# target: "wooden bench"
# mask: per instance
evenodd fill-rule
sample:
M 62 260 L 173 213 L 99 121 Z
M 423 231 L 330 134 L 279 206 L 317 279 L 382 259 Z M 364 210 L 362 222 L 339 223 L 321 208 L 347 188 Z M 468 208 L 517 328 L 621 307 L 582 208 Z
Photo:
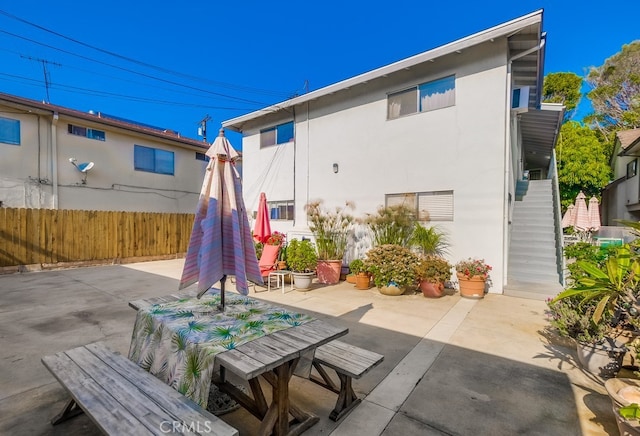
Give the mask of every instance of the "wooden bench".
M 144 435 L 148 434 L 159 435 L 168 433 L 195 434 L 238 435 L 238 431 L 164 383 L 139 367 L 125 357 L 111 351 L 103 343 L 98 342 L 48 356 L 42 357 L 42 362 L 68 392 L 72 396 L 61 412 L 50 421 L 55 425 L 83 412 L 87 414 L 104 434 L 122 435 L 127 434 Z
M 336 405 L 330 416 L 333 421 L 337 421 L 361 401 L 356 395 L 352 386 L 352 379 L 359 379 L 383 360 L 384 356 L 340 341 L 336 340 L 316 348 L 313 365 L 322 379 L 312 374 L 310 380 L 338 394 Z M 328 367 L 335 371 L 340 381 L 339 389 L 323 367 Z

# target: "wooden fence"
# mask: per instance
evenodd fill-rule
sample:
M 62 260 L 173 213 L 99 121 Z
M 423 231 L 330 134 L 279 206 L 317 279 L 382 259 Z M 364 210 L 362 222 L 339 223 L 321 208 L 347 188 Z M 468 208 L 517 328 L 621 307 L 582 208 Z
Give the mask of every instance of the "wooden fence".
M 40 264 L 44 265 L 71 262 L 83 262 L 111 260 L 115 262 L 129 258 L 158 257 L 186 253 L 194 218 L 194 214 L 70 210 L 28 209 L 0 208 L 0 267 Z

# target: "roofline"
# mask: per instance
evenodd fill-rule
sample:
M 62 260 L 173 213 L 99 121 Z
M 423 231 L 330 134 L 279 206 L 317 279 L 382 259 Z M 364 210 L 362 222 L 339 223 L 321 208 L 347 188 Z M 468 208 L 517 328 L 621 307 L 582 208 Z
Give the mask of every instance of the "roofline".
M 542 23 L 543 8 L 531 13 L 452 42 L 370 71 L 285 101 L 275 104 L 254 112 L 221 122 L 223 127 L 239 132 L 243 129 L 238 126 L 246 122 L 260 117 L 264 115 L 288 108 L 297 105 L 376 79 L 420 64 L 500 37 L 507 36 L 529 25 Z
M 180 136 L 179 134 L 169 130 L 160 130 L 138 124 L 134 122 L 129 122 L 105 116 L 99 112 L 96 113 L 86 112 L 38 101 L 0 92 L 0 103 L 7 102 L 16 106 L 28 112 L 33 112 L 42 115 L 51 115 L 58 114 L 125 130 L 140 134 L 154 137 L 184 145 L 202 148 L 206 151 L 210 145 L 195 139 Z

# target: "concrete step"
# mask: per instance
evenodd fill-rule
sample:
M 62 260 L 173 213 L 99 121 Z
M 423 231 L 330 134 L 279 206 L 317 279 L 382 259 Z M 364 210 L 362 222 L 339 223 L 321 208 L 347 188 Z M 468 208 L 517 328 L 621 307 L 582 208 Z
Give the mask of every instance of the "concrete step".
M 545 250 L 550 249 L 555 253 L 556 252 L 555 241 L 553 240 L 541 240 L 537 239 L 533 240 L 520 240 L 512 238 L 510 242 L 510 253 L 526 253 L 530 251 L 536 252 L 539 249 Z
M 525 263 L 541 261 L 547 262 L 556 263 L 556 251 L 554 247 L 547 247 L 547 248 L 535 250 L 529 250 L 523 251 L 511 249 L 509 261 L 514 261 L 520 263 Z
M 520 282 L 553 284 L 558 283 L 559 287 L 560 279 L 559 274 L 551 272 L 545 273 L 528 272 L 520 271 L 511 271 L 510 269 L 508 276 L 508 281 L 514 280 Z
M 554 233 L 553 225 L 551 222 L 547 223 L 539 222 L 540 221 L 527 220 L 527 222 L 517 221 L 513 221 L 511 227 L 513 232 L 527 232 Z
M 555 243 L 555 234 L 548 232 L 538 232 L 530 230 L 520 230 L 516 232 L 512 232 L 511 237 L 511 242 L 516 241 L 520 241 L 524 242 L 529 241 L 549 241 Z

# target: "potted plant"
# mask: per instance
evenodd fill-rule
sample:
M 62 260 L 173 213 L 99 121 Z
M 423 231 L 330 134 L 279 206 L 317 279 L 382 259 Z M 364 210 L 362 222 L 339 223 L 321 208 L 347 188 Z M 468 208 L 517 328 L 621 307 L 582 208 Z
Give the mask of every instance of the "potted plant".
M 418 249 L 423 256 L 434 256 L 432 255 L 443 257 L 446 253 L 449 245 L 445 233 L 434 226 L 430 227 L 425 227 L 419 223 L 417 223 L 409 241 L 411 247 Z
M 455 266 L 457 278 L 458 278 L 460 294 L 462 297 L 478 299 L 484 298 L 485 290 L 489 274 L 492 268 L 490 265 L 485 263 L 484 259 L 468 258 L 458 262 Z
M 373 248 L 367 252 L 364 262 L 364 268 L 372 274 L 374 283 L 378 288 L 380 292 L 386 295 L 400 295 L 410 286 L 415 286 L 416 282 L 416 277 L 415 268 L 418 262 L 418 257 L 407 248 L 399 245 L 389 244 L 384 244 Z
M 295 288 L 301 290 L 309 290 L 312 280 L 317 263 L 317 256 L 314 245 L 308 240 L 301 240 L 293 239 L 288 243 L 287 254 L 287 262 L 289 267 L 292 272 Z
M 277 269 L 282 270 L 286 270 L 286 236 L 282 232 L 274 231 L 267 239 L 265 242 L 265 245 L 279 246 L 278 257 L 278 262 Z
M 408 246 L 416 224 L 416 219 L 414 210 L 402 204 L 392 206 L 380 207 L 375 215 L 369 215 L 364 221 L 372 233 L 374 246 L 380 245 L 391 244 L 403 246 Z
M 622 331 L 631 329 L 636 330 L 639 324 L 638 315 L 640 311 L 638 305 L 638 297 L 640 293 L 640 264 L 636 253 L 627 245 L 618 248 L 600 265 L 592 261 L 580 260 L 576 262 L 583 274 L 575 278 L 573 286 L 562 292 L 547 304 L 556 316 L 563 316 L 562 310 L 568 311 L 569 315 L 581 320 L 580 324 L 573 323 L 576 333 L 569 331 L 568 335 L 576 339 L 579 362 L 590 371 L 603 376 L 610 376 L 616 373 L 619 369 L 626 350 L 621 342 L 614 340 Z M 558 328 L 558 332 L 562 335 L 564 331 Z M 594 330 L 598 335 L 591 335 Z
M 452 266 L 448 261 L 441 257 L 432 255 L 421 258 L 416 267 L 416 276 L 419 282 L 419 287 L 425 297 L 432 298 L 438 298 L 444 295 L 444 282 L 450 279 Z
M 360 290 L 365 290 L 369 289 L 371 280 L 371 276 L 368 272 L 365 267 L 364 261 L 361 259 L 354 259 L 349 266 L 351 271 L 355 276 L 355 287 Z
M 325 284 L 334 284 L 339 283 L 342 266 L 342 260 L 346 249 L 354 218 L 347 210 L 354 208 L 352 204 L 347 202 L 344 207 L 337 207 L 332 210 L 323 209 L 321 201 L 315 201 L 306 205 L 307 216 L 310 222 L 310 229 L 314 236 L 318 253 L 317 273 L 319 282 Z

